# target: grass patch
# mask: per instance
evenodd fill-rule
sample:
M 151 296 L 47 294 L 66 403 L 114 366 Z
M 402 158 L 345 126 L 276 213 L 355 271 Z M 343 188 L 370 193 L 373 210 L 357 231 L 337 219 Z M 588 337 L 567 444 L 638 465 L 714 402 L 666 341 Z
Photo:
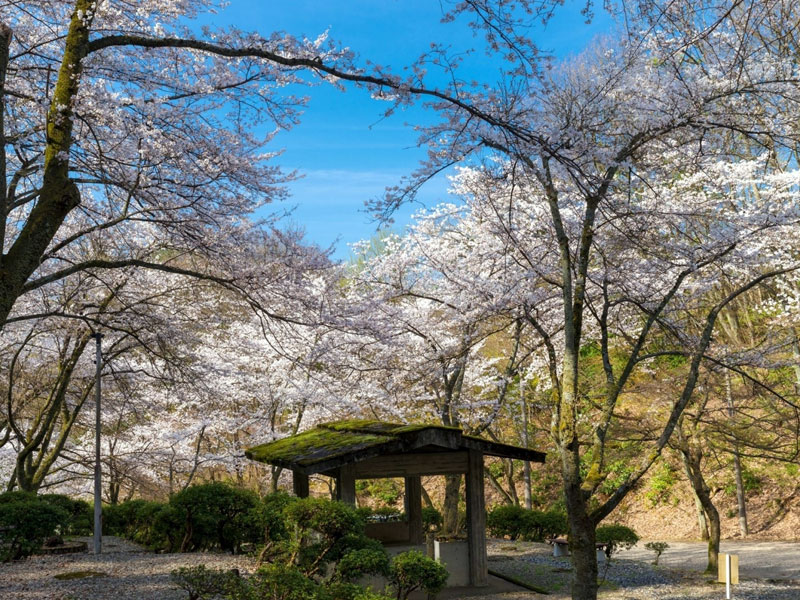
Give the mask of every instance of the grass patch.
M 55 575 L 54 578 L 60 580 L 65 581 L 89 578 L 106 577 L 107 573 L 88 570 L 82 571 L 76 571 L 63 573 Z

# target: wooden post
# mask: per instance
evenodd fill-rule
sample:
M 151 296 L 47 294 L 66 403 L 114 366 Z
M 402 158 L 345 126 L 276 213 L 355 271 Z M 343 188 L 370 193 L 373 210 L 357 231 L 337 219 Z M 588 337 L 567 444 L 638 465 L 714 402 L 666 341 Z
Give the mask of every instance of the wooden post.
M 355 506 L 356 502 L 355 483 L 355 472 L 354 465 L 348 464 L 339 468 L 338 474 L 336 481 L 337 499 Z
M 295 470 L 292 471 L 293 479 L 293 491 L 295 496 L 299 498 L 307 498 L 309 495 L 309 476 Z
M 416 545 L 424 543 L 424 534 L 422 520 L 421 477 L 405 477 L 405 497 L 404 501 L 406 516 L 409 527 L 409 543 Z
M 486 518 L 484 488 L 484 475 L 483 454 L 479 451 L 469 449 L 466 479 L 466 503 L 467 513 L 470 586 L 479 587 L 488 586 L 488 567 L 486 541 Z

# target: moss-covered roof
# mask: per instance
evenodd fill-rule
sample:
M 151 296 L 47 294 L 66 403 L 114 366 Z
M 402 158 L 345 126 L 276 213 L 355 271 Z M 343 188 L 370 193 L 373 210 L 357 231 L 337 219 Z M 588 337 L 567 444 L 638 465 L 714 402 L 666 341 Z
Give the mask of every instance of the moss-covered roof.
M 460 428 L 426 424 L 402 424 L 371 420 L 348 420 L 321 424 L 315 428 L 295 435 L 247 449 L 244 454 L 250 459 L 308 473 L 320 472 L 377 456 L 404 453 L 422 449 L 439 447 L 450 450 L 461 450 L 470 448 L 494 455 L 543 462 L 544 454 L 532 450 L 496 443 L 476 437 L 463 435 Z

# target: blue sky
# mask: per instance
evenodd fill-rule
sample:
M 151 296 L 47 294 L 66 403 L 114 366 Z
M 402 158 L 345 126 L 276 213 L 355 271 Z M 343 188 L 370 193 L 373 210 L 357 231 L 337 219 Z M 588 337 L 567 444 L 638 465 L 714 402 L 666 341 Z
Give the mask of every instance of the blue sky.
M 372 236 L 378 226 L 364 211 L 364 201 L 380 196 L 385 187 L 396 184 L 404 174 L 410 173 L 424 156 L 424 150 L 416 146 L 417 134 L 409 124 L 431 123 L 436 116 L 419 107 L 413 107 L 387 118 L 381 116 L 386 104 L 372 100 L 364 90 L 351 89 L 343 93 L 326 84 L 306 90 L 311 99 L 298 126 L 277 136 L 273 144 L 285 151 L 277 160 L 287 170 L 295 169 L 304 176 L 288 186 L 292 197 L 282 208 L 295 207 L 291 220 L 305 229 L 308 241 L 327 247 L 334 245 L 334 258 L 347 259 L 349 252 L 347 244 Z M 233 0 L 214 20 L 217 25 L 232 25 L 245 30 L 255 30 L 265 35 L 277 31 L 314 38 L 327 29 L 330 37 L 355 51 L 361 58 L 399 70 L 423 53 L 432 41 L 443 42 L 458 50 L 467 50 L 481 43 L 466 27 L 439 23 L 441 15 L 440 3 L 435 0 L 344 0 L 337 2 L 310 0 L 279 1 L 271 0 Z M 535 34 L 540 47 L 562 57 L 577 53 L 597 34 L 609 30 L 608 18 L 598 12 L 592 24 L 587 26 L 579 12 L 582 2 L 568 2 L 548 25 Z M 481 51 L 467 56 L 464 65 L 476 79 L 490 83 L 498 79 L 498 69 Z M 419 200 L 429 205 L 446 199 L 447 180 L 441 176 L 423 190 Z M 401 228 L 419 206 L 403 207 L 395 216 L 395 228 Z

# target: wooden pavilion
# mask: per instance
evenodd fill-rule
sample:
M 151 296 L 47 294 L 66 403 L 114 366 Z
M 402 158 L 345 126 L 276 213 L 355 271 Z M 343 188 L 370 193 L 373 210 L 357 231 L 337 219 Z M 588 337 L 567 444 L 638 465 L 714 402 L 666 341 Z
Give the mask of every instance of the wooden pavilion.
M 352 504 L 356 503 L 355 484 L 356 479 L 405 478 L 405 504 L 407 523 L 401 540 L 411 544 L 422 544 L 424 540 L 421 497 L 421 476 L 466 474 L 466 492 L 468 560 L 469 581 L 471 586 L 486 586 L 488 579 L 483 461 L 485 455 L 544 463 L 545 453 L 495 442 L 464 434 L 460 428 L 431 425 L 412 425 L 363 420 L 349 420 L 323 424 L 299 434 L 248 449 L 244 452 L 248 458 L 289 469 L 293 472 L 294 492 L 298 497 L 307 497 L 309 492 L 309 475 L 320 474 L 335 478 L 337 499 Z

